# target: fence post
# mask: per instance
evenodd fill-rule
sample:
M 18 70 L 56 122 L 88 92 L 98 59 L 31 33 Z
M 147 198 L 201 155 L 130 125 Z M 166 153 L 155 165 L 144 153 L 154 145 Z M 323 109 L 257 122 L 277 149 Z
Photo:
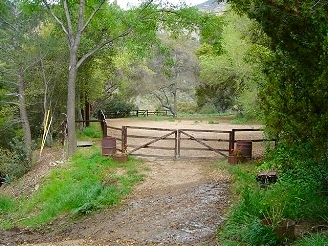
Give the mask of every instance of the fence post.
M 232 129 L 229 134 L 229 155 L 231 151 L 233 148 L 234 150 L 235 136 L 235 129 Z
M 106 119 L 104 119 L 103 124 L 103 137 L 106 137 L 107 135 L 107 124 Z
M 88 102 L 86 102 L 85 109 L 85 113 L 86 127 L 89 127 L 90 125 L 90 103 Z
M 180 157 L 180 140 L 181 134 L 178 128 L 175 132 L 175 160 L 179 159 Z
M 126 126 L 122 126 L 122 134 L 121 139 L 122 137 L 122 141 L 121 145 L 122 143 L 121 149 L 122 153 L 126 153 L 127 151 L 127 128 Z
M 100 109 L 98 112 L 98 120 L 100 121 L 101 127 L 103 133 L 103 137 L 106 137 L 107 135 L 107 124 L 106 119 L 104 114 Z
M 178 159 L 178 147 L 177 149 L 178 143 L 178 133 L 176 132 L 178 132 L 176 129 L 175 134 L 175 149 L 174 158 L 175 160 Z

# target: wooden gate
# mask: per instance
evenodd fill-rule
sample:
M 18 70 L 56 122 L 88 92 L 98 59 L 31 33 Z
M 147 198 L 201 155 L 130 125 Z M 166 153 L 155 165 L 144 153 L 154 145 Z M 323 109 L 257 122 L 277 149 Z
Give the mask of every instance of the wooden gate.
M 228 131 L 214 130 L 184 129 L 172 129 L 154 128 L 130 126 L 115 127 L 108 125 L 104 113 L 99 110 L 99 115 L 98 120 L 101 124 L 104 137 L 111 135 L 116 138 L 117 146 L 118 151 L 132 155 L 151 157 L 173 158 L 177 159 L 182 158 L 210 158 L 227 157 L 232 150 L 235 149 L 235 143 L 239 141 L 248 141 L 252 142 L 253 148 L 255 144 L 262 149 L 261 154 L 255 153 L 258 156 L 262 156 L 266 147 L 274 148 L 277 143 L 275 139 L 265 139 L 263 135 L 263 130 L 254 128 L 246 129 L 232 129 Z M 245 132 L 250 132 L 252 136 L 248 135 L 245 139 Z M 140 133 L 148 130 L 148 134 L 142 134 Z M 199 157 L 199 153 L 205 153 L 207 154 Z M 267 143 L 264 149 L 263 142 Z M 205 136 L 207 134 L 210 136 Z
M 230 131 L 208 130 L 186 129 L 176 129 L 154 128 L 130 126 L 122 126 L 122 129 L 108 126 L 112 134 L 114 134 L 121 145 L 117 149 L 122 152 L 131 155 L 146 157 L 171 158 L 177 159 L 182 158 L 210 158 L 227 157 L 229 151 Z
M 107 126 L 109 135 L 116 137 L 117 143 L 117 150 L 123 153 L 136 156 L 145 157 L 170 158 L 172 159 L 193 158 L 207 159 L 214 158 L 227 157 L 230 151 L 235 148 L 235 144 L 239 141 L 249 141 L 253 143 L 253 148 L 256 144 L 256 149 L 262 148 L 264 152 L 263 142 L 268 142 L 272 144 L 274 140 L 263 139 L 263 129 L 233 129 L 229 131 L 215 130 L 187 129 L 176 129 L 154 128 L 131 126 L 122 126 L 122 128 Z M 245 132 L 250 132 L 247 139 L 245 139 Z M 243 133 L 241 137 L 239 133 Z
M 186 157 L 186 154 L 191 157 L 195 156 L 192 152 L 203 152 L 207 151 L 205 158 L 214 157 L 214 158 L 221 157 L 227 157 L 229 152 L 229 147 L 230 135 L 231 131 L 211 130 L 186 129 L 185 129 L 178 129 L 178 146 L 177 151 L 179 157 Z M 187 153 L 185 154 L 181 154 L 181 151 Z M 195 143 L 197 143 L 195 147 Z

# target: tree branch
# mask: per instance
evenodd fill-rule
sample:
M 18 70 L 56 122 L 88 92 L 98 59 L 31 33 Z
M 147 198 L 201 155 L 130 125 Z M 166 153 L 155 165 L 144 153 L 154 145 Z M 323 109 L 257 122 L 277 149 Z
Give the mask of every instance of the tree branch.
M 61 27 L 66 35 L 68 35 L 68 32 L 61 20 L 59 19 L 51 9 L 49 5 L 46 0 L 42 0 L 42 1 L 45 5 L 48 10 L 57 22 Z
M 102 0 L 94 10 L 91 14 L 88 19 L 84 25 L 81 29 L 81 31 L 82 33 L 91 21 L 96 13 L 98 12 L 101 7 L 105 2 L 105 0 Z
M 76 36 L 81 36 L 82 32 L 83 32 L 84 20 L 85 4 L 85 0 L 80 0 L 79 13 L 78 20 L 78 24 Z M 66 3 L 67 0 L 65 0 Z M 66 13 L 66 10 L 65 11 Z
M 2 22 L 7 25 L 8 25 L 11 30 L 17 32 L 17 28 L 13 25 L 4 19 L 0 16 L 0 18 L 1 22 Z
M 64 0 L 63 5 L 64 3 L 64 10 L 67 22 L 67 29 L 68 27 L 67 33 L 66 33 L 69 39 L 70 45 L 70 46 L 74 43 L 73 30 L 72 24 L 69 11 L 67 3 L 67 0 Z
M 95 47 L 84 55 L 82 57 L 77 63 L 77 68 L 89 57 L 91 56 L 99 50 L 105 46 L 112 43 L 117 39 L 124 37 L 128 35 L 132 32 L 133 29 L 131 25 L 129 28 L 128 28 L 124 31 L 116 36 L 106 40 L 102 42 Z

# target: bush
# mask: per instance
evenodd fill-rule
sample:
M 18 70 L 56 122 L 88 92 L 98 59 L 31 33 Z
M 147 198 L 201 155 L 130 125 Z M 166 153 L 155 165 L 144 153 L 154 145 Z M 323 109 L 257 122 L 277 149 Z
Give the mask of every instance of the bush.
M 0 148 L 0 173 L 3 175 L 7 175 L 12 178 L 14 177 L 18 178 L 22 176 L 24 174 L 30 169 L 31 159 L 27 152 L 26 147 L 25 149 L 24 143 L 15 138 L 11 141 L 10 145 L 11 149 L 8 149 Z
M 199 113 L 204 114 L 213 114 L 218 113 L 218 111 L 214 104 L 210 103 L 208 103 L 206 104 L 200 108 Z
M 112 98 L 105 102 L 101 109 L 102 110 L 106 113 L 105 114 L 113 113 L 113 112 L 118 114 L 116 115 L 120 117 L 128 115 L 130 111 L 134 110 L 132 109 L 137 109 L 136 105 L 119 96 L 115 94 L 115 95 L 112 96 Z
M 184 113 L 191 114 L 195 113 L 197 109 L 197 105 L 196 105 L 192 103 L 184 102 L 180 102 L 180 104 L 179 102 L 177 106 L 178 108 L 178 112 L 180 113 Z
M 326 165 L 324 161 L 320 163 L 310 158 L 306 158 L 301 153 L 306 153 L 304 146 L 301 149 L 293 148 L 280 147 L 273 151 L 262 165 L 258 167 L 237 166 L 232 168 L 232 172 L 236 178 L 233 187 L 239 198 L 236 204 L 230 211 L 227 222 L 221 233 L 224 242 L 239 242 L 235 245 L 278 245 L 280 242 L 274 234 L 273 229 L 263 226 L 261 222 L 264 219 L 269 218 L 277 223 L 283 219 L 287 218 L 297 221 L 307 220 L 320 223 L 328 219 L 327 175 L 328 176 Z M 255 177 L 258 171 L 276 169 L 279 174 L 278 182 L 262 188 L 261 184 L 257 183 Z

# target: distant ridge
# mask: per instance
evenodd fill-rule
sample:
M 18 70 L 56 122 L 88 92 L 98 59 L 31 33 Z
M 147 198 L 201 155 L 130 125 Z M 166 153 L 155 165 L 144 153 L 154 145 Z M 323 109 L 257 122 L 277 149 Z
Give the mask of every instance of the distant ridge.
M 221 14 L 226 11 L 226 1 L 221 1 L 223 2 L 218 3 L 218 0 L 209 0 L 207 1 L 202 3 L 194 6 L 195 7 L 201 11 L 207 12 L 218 13 L 216 14 Z

